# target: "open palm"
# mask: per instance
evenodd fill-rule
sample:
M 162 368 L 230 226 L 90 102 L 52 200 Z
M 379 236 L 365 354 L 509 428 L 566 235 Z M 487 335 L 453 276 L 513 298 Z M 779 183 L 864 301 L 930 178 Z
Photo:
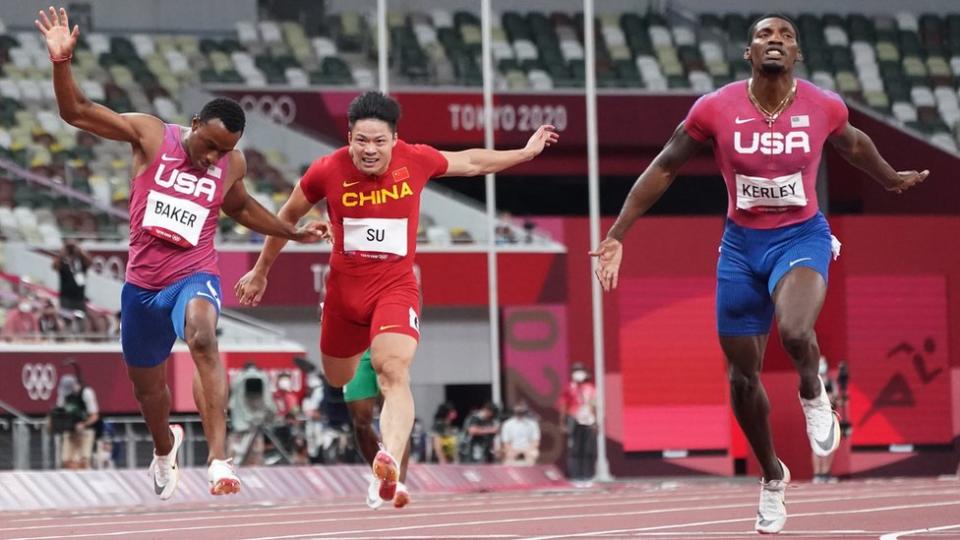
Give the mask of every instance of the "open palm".
M 559 136 L 554 125 L 543 125 L 530 137 L 525 148 L 535 156 L 539 155 L 543 151 L 545 147 L 555 143 L 559 140 Z
M 57 59 L 66 58 L 72 55 L 79 33 L 79 26 L 74 26 L 71 32 L 68 17 L 65 9 L 61 8 L 59 12 L 51 6 L 48 11 L 39 11 L 39 20 L 35 20 L 35 24 L 44 37 L 51 57 Z

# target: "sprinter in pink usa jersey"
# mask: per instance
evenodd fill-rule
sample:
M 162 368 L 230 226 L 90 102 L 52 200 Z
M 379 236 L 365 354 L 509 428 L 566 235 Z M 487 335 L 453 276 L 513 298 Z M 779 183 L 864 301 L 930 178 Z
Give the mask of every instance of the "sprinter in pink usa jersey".
M 70 62 L 79 32 L 76 25 L 71 32 L 66 11 L 50 9 L 35 22 L 46 41 L 53 66 L 53 82 L 61 117 L 71 125 L 103 137 L 131 143 L 134 175 L 131 187 L 129 257 L 121 301 L 121 341 L 128 374 L 156 448 L 150 470 L 156 494 L 162 499 L 170 499 L 178 484 L 177 454 L 183 440 L 183 428 L 169 425 L 170 396 L 166 381 L 166 360 L 177 337 L 186 341 L 196 366 L 192 390 L 209 447 L 208 478 L 212 495 L 237 493 L 242 485 L 226 453 L 227 376 L 218 353 L 216 327 L 221 305 L 221 291 L 214 239 L 220 210 L 258 233 L 311 243 L 327 237 L 327 224 L 315 221 L 300 229 L 277 218 L 248 195 L 242 182 L 247 168 L 243 154 L 234 148 L 243 132 L 246 117 L 237 102 L 218 98 L 207 103 L 188 127 L 169 124 L 147 114 L 119 114 L 84 97 L 72 78 Z
M 924 180 L 929 172 L 895 171 L 880 155 L 869 137 L 848 123 L 847 108 L 839 96 L 793 76 L 794 64 L 801 59 L 796 26 L 788 17 L 767 14 L 753 23 L 748 34 L 749 44 L 743 56 L 753 67 L 751 80 L 734 82 L 699 99 L 661 152 L 633 186 L 614 225 L 593 255 L 599 258 L 596 274 L 605 290 L 616 288 L 622 255 L 622 240 L 631 225 L 657 201 L 674 179 L 681 166 L 710 142 L 728 190 L 727 222 L 720 249 L 716 301 L 718 332 L 728 367 L 732 404 L 737 419 L 764 472 L 755 530 L 761 533 L 779 533 L 786 521 L 783 492 L 790 480 L 789 469 L 776 457 L 768 419 L 769 403 L 759 377 L 771 322 L 776 317 L 783 347 L 792 359 L 800 377 L 799 392 L 811 446 L 816 455 L 830 455 L 840 443 L 839 424 L 818 376 L 819 348 L 813 328 L 824 301 L 831 253 L 839 255 L 839 246 L 818 206 L 815 185 L 824 142 L 829 141 L 847 161 L 869 174 L 886 189 L 898 193 Z

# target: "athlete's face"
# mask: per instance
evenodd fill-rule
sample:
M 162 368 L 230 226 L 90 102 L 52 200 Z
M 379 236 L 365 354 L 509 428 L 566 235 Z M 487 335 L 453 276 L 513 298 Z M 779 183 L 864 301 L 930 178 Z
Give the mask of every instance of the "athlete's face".
M 219 119 L 215 118 L 202 122 L 197 116 L 192 120 L 191 131 L 186 140 L 187 152 L 190 160 L 194 166 L 204 169 L 208 168 L 215 163 L 226 154 L 233 150 L 242 135 L 242 132 L 234 133 L 229 131 Z
M 393 149 L 397 142 L 396 134 L 385 121 L 374 119 L 363 119 L 356 121 L 348 134 L 349 152 L 355 167 L 362 173 L 368 175 L 382 175 L 388 167 L 391 159 Z
M 745 52 L 744 58 L 750 62 L 754 70 L 759 70 L 771 74 L 781 73 L 792 70 L 797 60 L 802 59 L 794 27 L 788 21 L 775 17 L 760 20 L 756 26 L 751 42 Z

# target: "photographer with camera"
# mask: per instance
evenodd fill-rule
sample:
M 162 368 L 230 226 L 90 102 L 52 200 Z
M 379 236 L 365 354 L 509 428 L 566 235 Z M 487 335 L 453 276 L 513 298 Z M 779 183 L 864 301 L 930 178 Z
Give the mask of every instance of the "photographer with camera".
M 265 447 L 265 431 L 277 419 L 277 408 L 270 389 L 269 376 L 253 362 L 247 362 L 243 370 L 234 380 L 231 388 L 228 406 L 232 429 L 231 436 L 233 451 L 239 465 L 262 465 Z
M 91 387 L 83 385 L 79 377 L 72 374 L 64 374 L 58 384 L 57 406 L 51 413 L 51 425 L 53 432 L 60 436 L 61 452 L 61 464 L 64 469 L 90 469 L 96 435 L 96 431 L 100 418 L 96 394 Z
M 60 287 L 60 305 L 62 309 L 73 311 L 81 311 L 86 313 L 86 296 L 85 292 L 86 280 L 86 274 L 92 263 L 92 258 L 78 245 L 72 240 L 65 240 L 64 245 L 53 263 L 53 269 L 59 273 Z

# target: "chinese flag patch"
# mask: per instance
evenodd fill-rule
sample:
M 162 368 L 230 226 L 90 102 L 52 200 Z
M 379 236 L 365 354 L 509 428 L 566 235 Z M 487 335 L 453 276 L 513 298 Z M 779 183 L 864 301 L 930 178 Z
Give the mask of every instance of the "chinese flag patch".
M 401 167 L 401 168 L 393 171 L 392 175 L 394 182 L 398 182 L 409 179 L 410 175 L 407 167 Z

